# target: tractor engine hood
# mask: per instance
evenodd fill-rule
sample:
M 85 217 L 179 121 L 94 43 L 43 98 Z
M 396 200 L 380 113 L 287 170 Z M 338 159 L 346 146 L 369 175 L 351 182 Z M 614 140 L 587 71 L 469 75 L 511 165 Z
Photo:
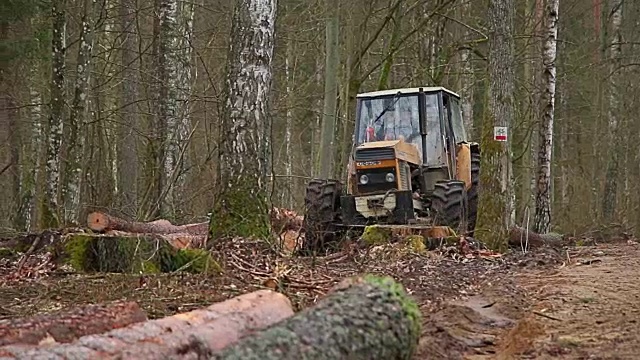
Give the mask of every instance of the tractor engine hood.
M 354 157 L 357 166 L 362 166 L 373 165 L 372 163 L 378 162 L 384 160 L 394 160 L 396 159 L 404 161 L 410 164 L 420 165 L 420 151 L 412 144 L 410 144 L 401 139 L 397 140 L 391 140 L 370 142 L 364 143 L 356 147 Z

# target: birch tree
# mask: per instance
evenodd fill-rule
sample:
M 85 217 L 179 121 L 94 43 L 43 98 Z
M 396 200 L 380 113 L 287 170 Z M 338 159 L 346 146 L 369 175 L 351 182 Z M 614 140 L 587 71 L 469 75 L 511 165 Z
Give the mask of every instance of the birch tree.
M 555 108 L 557 43 L 559 0 L 548 0 L 545 11 L 545 35 L 542 54 L 543 70 L 543 80 L 544 90 L 542 94 L 542 120 L 539 127 L 539 134 L 537 164 L 537 178 L 534 225 L 534 231 L 541 233 L 549 233 L 551 221 L 551 166 L 553 143 L 553 128 Z
M 66 94 L 65 85 L 66 20 L 66 0 L 52 0 L 52 15 L 53 19 L 52 28 L 52 68 L 50 112 L 48 122 L 48 133 L 45 170 L 47 177 L 42 213 L 42 228 L 58 227 L 60 221 L 58 203 L 58 189 L 60 181 L 60 153 L 62 141 L 64 116 L 65 98 Z
M 612 0 L 610 13 L 611 15 L 611 35 L 609 48 L 610 66 L 609 82 L 608 121 L 609 144 L 611 144 L 609 151 L 609 157 L 605 181 L 603 208 L 603 218 L 608 221 L 612 220 L 615 211 L 617 199 L 618 178 L 620 155 L 622 151 L 622 146 L 618 130 L 619 126 L 618 122 L 620 102 L 619 98 L 620 94 L 618 83 L 618 76 L 615 74 L 620 70 L 622 51 L 622 13 L 624 0 Z
M 267 177 L 270 152 L 268 146 L 271 126 L 268 107 L 272 78 L 272 64 L 275 36 L 276 0 L 236 0 L 233 15 L 227 69 L 226 86 L 227 94 L 220 128 L 221 142 L 219 180 L 219 188 L 211 218 L 211 235 L 215 238 L 222 236 L 267 236 L 269 232 L 268 200 Z
M 511 169 L 511 154 L 509 142 L 497 142 L 493 140 L 494 126 L 508 127 L 513 123 L 514 113 L 514 89 L 515 77 L 513 64 L 514 60 L 514 41 L 513 34 L 514 12 L 514 0 L 491 0 L 488 12 L 488 17 L 490 29 L 489 42 L 488 85 L 488 108 L 483 122 L 481 178 L 480 182 L 483 189 L 479 201 L 479 210 L 476 234 L 478 238 L 498 249 L 506 247 L 506 234 L 514 222 L 514 193 Z
M 80 205 L 82 165 L 81 161 L 84 155 L 86 116 L 87 118 L 88 98 L 87 88 L 90 80 L 90 69 L 93 44 L 93 36 L 92 31 L 93 27 L 92 18 L 94 0 L 85 0 L 81 23 L 74 90 L 74 94 L 68 123 L 69 127 L 66 145 L 67 156 L 65 158 L 62 192 L 62 199 L 64 203 L 64 219 L 66 223 L 79 223 Z

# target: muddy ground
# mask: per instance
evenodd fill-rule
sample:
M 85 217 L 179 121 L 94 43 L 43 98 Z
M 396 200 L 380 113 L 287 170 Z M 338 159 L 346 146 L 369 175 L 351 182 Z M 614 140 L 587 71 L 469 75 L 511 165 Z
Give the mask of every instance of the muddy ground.
M 283 257 L 252 241 L 237 242 L 216 250 L 226 271 L 218 276 L 183 274 L 142 275 L 78 274 L 47 262 L 47 254 L 37 254 L 30 257 L 16 273 L 19 258 L 0 259 L 0 319 L 24 316 L 83 304 L 125 299 L 137 301 L 152 319 L 201 307 L 256 289 L 269 287 L 289 295 L 297 310 L 311 305 L 342 278 L 365 272 L 391 275 L 403 284 L 420 305 L 424 318 L 423 332 L 416 359 L 635 359 L 640 345 L 638 332 L 640 284 L 637 280 L 640 270 L 640 244 L 626 240 L 588 246 L 534 249 L 526 253 L 516 250 L 502 256 L 466 251 L 456 246 L 418 254 L 396 245 L 356 250 L 352 248 L 321 258 L 293 258 Z

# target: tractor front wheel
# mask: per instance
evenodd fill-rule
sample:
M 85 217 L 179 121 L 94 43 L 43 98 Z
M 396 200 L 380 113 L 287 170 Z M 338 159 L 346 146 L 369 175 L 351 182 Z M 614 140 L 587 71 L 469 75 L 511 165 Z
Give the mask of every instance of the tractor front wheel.
M 343 189 L 341 182 L 334 180 L 313 179 L 307 186 L 305 197 L 305 211 L 303 223 L 303 227 L 305 238 L 301 249 L 303 253 L 308 254 L 322 250 L 325 244 L 333 241 L 339 236 L 337 224 L 340 222 L 340 199 Z
M 445 180 L 436 183 L 432 197 L 431 208 L 434 213 L 434 224 L 441 226 L 448 226 L 457 231 L 464 230 L 463 224 L 466 220 L 468 206 L 467 205 L 467 193 L 465 189 L 465 182 L 457 180 Z

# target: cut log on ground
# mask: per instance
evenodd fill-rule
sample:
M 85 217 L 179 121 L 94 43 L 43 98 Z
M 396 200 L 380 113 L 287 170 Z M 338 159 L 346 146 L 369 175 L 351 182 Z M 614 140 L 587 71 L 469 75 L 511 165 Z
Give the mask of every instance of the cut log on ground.
M 221 269 L 208 250 L 194 248 L 181 248 L 174 243 L 181 237 L 170 238 L 179 234 L 171 234 L 163 235 L 157 234 L 125 236 L 119 236 L 95 234 L 69 234 L 55 246 L 55 257 L 57 263 L 63 263 L 71 265 L 76 271 L 86 272 L 153 273 L 183 271 L 198 273 L 208 272 L 217 274 Z
M 160 234 L 164 234 L 181 233 L 195 235 L 206 235 L 208 231 L 209 222 L 181 225 L 174 225 L 166 220 L 158 220 L 150 222 L 141 222 L 129 221 L 113 216 L 99 212 L 93 212 L 88 215 L 87 220 L 88 226 L 92 231 L 103 232 L 113 230 L 123 231 L 131 233 Z
M 368 275 L 352 281 L 343 288 L 338 288 L 315 305 L 265 330 L 244 338 L 215 355 L 210 359 L 222 360 L 241 359 L 245 360 L 256 359 L 271 360 L 316 359 L 349 360 L 366 359 L 410 359 L 417 345 L 421 327 L 420 311 L 416 304 L 405 292 L 403 287 L 390 278 L 380 278 Z
M 75 359 L 196 359 L 204 348 L 212 354 L 235 342 L 242 337 L 275 324 L 293 315 L 292 305 L 287 297 L 282 294 L 265 289 L 251 293 L 242 295 L 213 305 L 206 308 L 133 325 L 128 327 L 111 331 L 103 334 L 86 336 L 68 344 L 56 344 L 24 347 L 14 346 L 0 347 L 0 356 L 28 358 Z
M 134 302 L 116 302 L 105 304 L 93 304 L 64 311 L 24 318 L 0 320 L 0 346 L 15 344 L 28 344 L 35 345 L 43 341 L 52 340 L 61 343 L 71 342 L 82 336 L 101 333 L 133 324 L 146 321 L 147 317 L 143 310 Z

